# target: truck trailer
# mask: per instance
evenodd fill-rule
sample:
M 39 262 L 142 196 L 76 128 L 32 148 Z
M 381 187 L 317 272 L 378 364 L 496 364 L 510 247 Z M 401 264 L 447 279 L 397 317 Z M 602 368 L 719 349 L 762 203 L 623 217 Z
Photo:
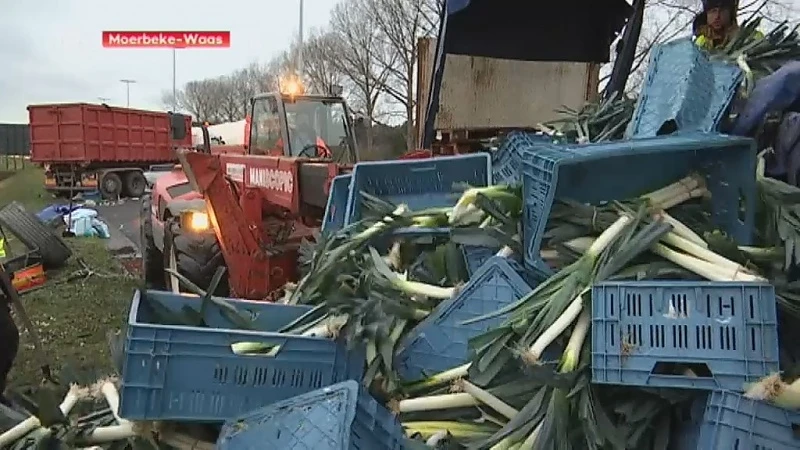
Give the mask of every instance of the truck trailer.
M 462 153 L 481 149 L 481 141 L 500 137 L 509 130 L 535 129 L 539 123 L 554 119 L 554 110 L 564 106 L 579 110 L 586 102 L 598 99 L 599 67 L 610 58 L 609 49 L 634 8 L 625 0 L 612 0 L 548 2 L 513 0 L 446 0 L 437 38 L 424 38 L 419 41 L 417 116 L 419 147 L 431 149 L 434 154 Z
M 145 192 L 147 184 L 144 173 L 154 166 L 177 163 L 176 149 L 192 147 L 192 117 L 182 114 L 148 111 L 84 103 L 34 105 L 28 106 L 31 141 L 31 160 L 45 168 L 45 186 L 48 191 L 58 194 L 73 194 L 77 192 L 98 190 L 104 198 L 139 197 Z

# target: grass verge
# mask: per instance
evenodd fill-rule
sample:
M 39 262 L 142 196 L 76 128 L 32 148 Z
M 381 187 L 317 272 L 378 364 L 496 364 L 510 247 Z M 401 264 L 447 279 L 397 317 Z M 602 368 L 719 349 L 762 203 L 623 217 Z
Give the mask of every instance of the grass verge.
M 73 256 L 63 268 L 48 273 L 48 282 L 43 288 L 24 294 L 22 299 L 28 313 L 43 341 L 44 350 L 55 373 L 66 365 L 72 369 L 104 375 L 114 371 L 108 355 L 106 332 L 118 329 L 124 324 L 136 281 L 106 249 L 106 240 L 87 238 L 65 238 L 66 243 L 73 249 Z M 11 178 L 0 181 L 0 208 L 11 201 L 18 201 L 34 213 L 55 200 L 43 190 L 43 172 L 33 166 L 15 172 Z M 28 334 L 21 329 L 20 349 L 8 383 L 16 387 L 37 385 L 42 378 L 37 357 Z M 24 250 L 9 236 L 9 257 Z M 86 275 L 86 267 L 95 273 Z

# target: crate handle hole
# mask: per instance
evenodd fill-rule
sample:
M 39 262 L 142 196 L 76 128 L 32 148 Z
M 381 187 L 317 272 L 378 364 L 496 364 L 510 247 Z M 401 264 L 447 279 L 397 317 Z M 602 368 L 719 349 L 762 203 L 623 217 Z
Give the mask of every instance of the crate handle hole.
M 233 353 L 239 356 L 262 357 L 267 357 L 271 358 L 277 356 L 283 345 L 278 344 L 256 343 L 250 342 L 233 342 L 230 347 Z
M 713 375 L 709 367 L 704 363 L 690 362 L 658 361 L 654 366 L 651 374 L 655 375 L 678 376 L 682 376 L 696 378 L 712 378 Z
M 672 134 L 678 130 L 678 125 L 675 119 L 670 119 L 665 121 L 658 130 L 656 134 L 657 136 L 668 135 Z
M 738 206 L 737 210 L 738 220 L 743 223 L 744 223 L 746 216 L 746 212 L 747 206 L 746 197 L 743 189 L 739 188 L 737 189 L 738 197 Z

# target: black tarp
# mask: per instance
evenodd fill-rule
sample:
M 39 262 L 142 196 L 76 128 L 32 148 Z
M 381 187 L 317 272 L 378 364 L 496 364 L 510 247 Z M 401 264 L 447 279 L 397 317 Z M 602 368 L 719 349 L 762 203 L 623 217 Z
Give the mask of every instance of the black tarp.
M 0 155 L 14 155 L 29 156 L 30 152 L 30 133 L 28 124 L 6 124 L 0 123 Z

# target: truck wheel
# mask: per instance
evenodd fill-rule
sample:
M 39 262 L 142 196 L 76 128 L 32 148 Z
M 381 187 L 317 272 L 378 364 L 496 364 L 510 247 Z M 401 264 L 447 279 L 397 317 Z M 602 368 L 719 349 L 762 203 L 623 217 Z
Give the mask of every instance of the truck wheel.
M 124 192 L 127 197 L 137 198 L 142 197 L 146 190 L 147 182 L 142 172 L 138 171 L 133 171 L 125 173 L 124 177 Z
M 209 230 L 205 232 L 195 232 L 181 229 L 178 219 L 171 219 L 165 226 L 164 251 L 164 267 L 175 270 L 202 289 L 207 290 L 217 268 L 225 266 L 224 258 L 213 230 Z M 229 296 L 229 286 L 227 273 L 223 278 L 214 294 L 218 296 Z M 165 272 L 165 282 L 167 290 L 176 291 L 178 286 L 173 285 L 177 282 L 170 274 Z M 181 290 L 186 291 L 186 287 Z
M 117 200 L 120 196 L 122 188 L 122 183 L 119 175 L 113 172 L 108 172 L 103 175 L 99 189 L 102 197 L 108 200 Z
M 140 241 L 142 261 L 142 273 L 145 282 L 145 286 L 150 289 L 163 290 L 165 286 L 164 281 L 164 258 L 161 252 L 155 244 L 153 233 L 151 208 L 152 200 L 150 195 L 146 195 L 141 199 L 140 218 Z

